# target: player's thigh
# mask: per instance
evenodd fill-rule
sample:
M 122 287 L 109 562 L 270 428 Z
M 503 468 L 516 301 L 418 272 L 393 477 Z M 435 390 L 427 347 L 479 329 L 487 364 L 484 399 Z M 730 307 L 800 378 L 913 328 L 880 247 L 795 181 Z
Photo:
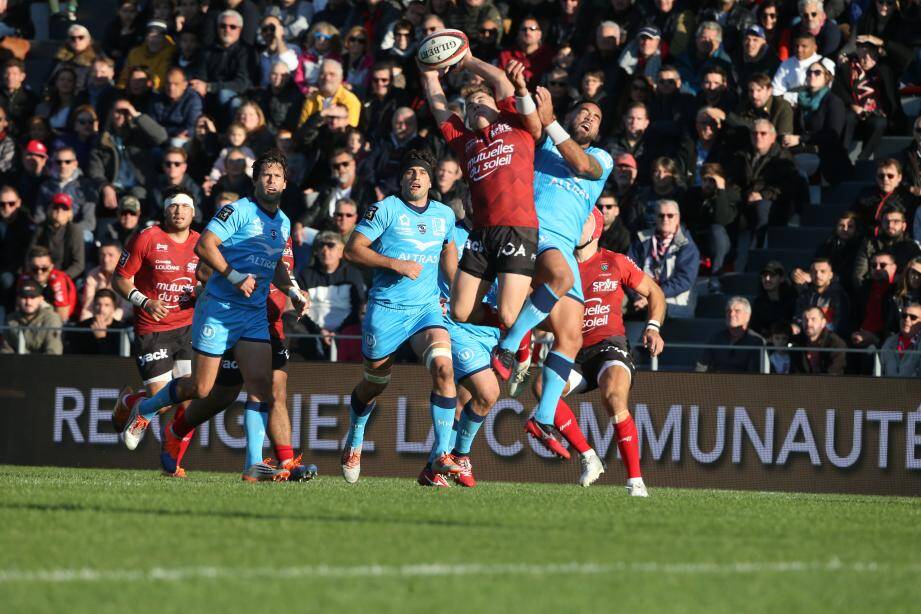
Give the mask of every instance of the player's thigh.
M 451 314 L 460 321 L 465 321 L 481 302 L 491 286 L 492 280 L 477 277 L 468 272 L 459 269 L 456 275 L 451 296 Z
M 530 292 L 532 283 L 532 276 L 516 273 L 499 273 L 498 280 L 497 302 L 501 323 L 508 328 L 513 324 Z
M 555 338 L 554 348 L 571 350 L 574 356 L 581 346 L 581 335 L 584 307 L 582 303 L 568 295 L 561 298 L 553 308 L 548 319 Z
M 221 367 L 221 356 L 215 356 L 198 352 L 194 352 L 192 363 L 191 385 L 194 387 L 194 398 L 203 398 L 209 394 L 214 385 Z
M 534 281 L 535 284 L 547 284 L 559 295 L 568 291 L 574 285 L 574 278 L 571 265 L 559 249 L 553 248 L 541 252 L 538 258 Z
M 271 345 L 267 342 L 242 340 L 237 342 L 234 350 L 234 354 L 249 395 L 260 401 L 265 402 L 271 398 Z
M 500 386 L 494 372 L 490 369 L 485 369 L 476 372 L 466 377 L 460 381 L 461 386 L 470 396 L 474 411 L 480 415 L 486 415 L 491 408 L 498 400 L 501 394 Z
M 598 384 L 606 411 L 612 416 L 628 411 L 628 402 L 632 379 L 632 373 L 625 362 L 618 360 L 612 360 L 605 363 L 603 370 L 598 377 Z
M 286 410 L 287 392 L 288 372 L 281 370 L 272 370 L 272 390 L 274 402 L 273 407 L 277 407 Z
M 423 362 L 427 368 L 431 368 L 432 364 L 438 359 L 447 360 L 448 364 L 452 363 L 451 351 L 451 337 L 442 324 L 427 326 L 414 333 L 409 341 L 414 352 Z

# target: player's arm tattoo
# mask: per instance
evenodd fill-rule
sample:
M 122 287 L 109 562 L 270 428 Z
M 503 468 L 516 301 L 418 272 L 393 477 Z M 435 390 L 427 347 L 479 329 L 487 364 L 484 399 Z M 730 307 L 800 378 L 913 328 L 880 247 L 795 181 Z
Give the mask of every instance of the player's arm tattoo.
M 601 178 L 603 171 L 601 165 L 595 156 L 589 154 L 571 138 L 557 145 L 558 150 L 566 162 L 579 177 L 595 180 Z

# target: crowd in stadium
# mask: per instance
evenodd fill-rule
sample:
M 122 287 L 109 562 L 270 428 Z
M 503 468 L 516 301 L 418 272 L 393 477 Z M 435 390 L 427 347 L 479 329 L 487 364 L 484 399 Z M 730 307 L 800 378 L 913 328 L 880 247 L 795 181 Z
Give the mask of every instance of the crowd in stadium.
M 875 164 L 875 184 L 860 192 L 825 241 L 816 246 L 813 263 L 789 271 L 778 261 L 764 265 L 757 298 L 729 300 L 726 330 L 713 339 L 723 345 L 772 344 L 771 365 L 776 372 L 868 373 L 873 362 L 864 356 L 810 352 L 788 355 L 787 346 L 883 348 L 886 375 L 921 376 L 918 355 L 904 354 L 921 344 L 921 118 L 906 117 L 902 97 L 921 90 L 921 0 L 710 0 L 523 0 L 493 3 L 489 0 L 125 0 L 102 32 L 71 20 L 47 76 L 28 75 L 34 58 L 7 53 L 0 86 L 0 308 L 5 324 L 3 352 L 17 351 L 21 327 L 30 353 L 119 353 L 118 337 L 107 332 L 130 325 L 133 307 L 112 290 L 112 276 L 125 243 L 137 229 L 160 221 L 165 191 L 179 185 L 195 196 L 195 228 L 200 230 L 222 205 L 252 194 L 252 161 L 273 146 L 288 156 L 289 182 L 281 206 L 292 222 L 297 279 L 313 300 L 308 317 L 285 322 L 292 332 L 321 333 L 319 338 L 296 342 L 292 350 L 307 358 L 328 358 L 334 345 L 339 360 L 361 360 L 357 344 L 334 336 L 359 332 L 369 275 L 343 260 L 343 246 L 368 206 L 397 191 L 401 159 L 408 150 L 428 149 L 438 161 L 433 195 L 462 215 L 467 192 L 462 168 L 445 144 L 421 91 L 415 51 L 423 36 L 449 26 L 466 32 L 474 56 L 502 67 L 514 60 L 524 63 L 530 88 L 547 87 L 559 118 L 579 100 L 593 100 L 605 111 L 599 144 L 614 157 L 615 168 L 597 205 L 605 218 L 601 246 L 630 256 L 665 291 L 669 319 L 694 317 L 697 295 L 721 293 L 721 276 L 744 269 L 751 250 L 765 247 L 770 227 L 797 226 L 818 189 L 852 179 L 856 164 Z M 698 360 L 700 370 L 758 370 L 756 354 L 709 350 Z M 455 70 L 444 81 L 452 111 L 462 113 L 462 92 L 480 78 Z M 914 140 L 896 156 L 877 156 L 884 136 L 912 134 Z M 0 19 L 10 35 L 30 29 L 10 1 Z M 83 326 L 93 333 L 63 335 L 48 328 L 63 325 Z M 626 314 L 645 312 L 643 297 L 627 298 Z M 37 92 L 25 85 L 28 76 L 45 87 Z

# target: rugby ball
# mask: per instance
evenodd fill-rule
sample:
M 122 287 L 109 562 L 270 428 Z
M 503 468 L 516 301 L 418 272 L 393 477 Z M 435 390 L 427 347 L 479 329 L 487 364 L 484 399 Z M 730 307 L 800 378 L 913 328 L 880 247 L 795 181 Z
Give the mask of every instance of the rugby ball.
M 418 61 L 425 66 L 433 68 L 444 68 L 454 65 L 462 59 L 469 48 L 469 42 L 467 37 L 462 31 L 454 29 L 443 29 L 430 34 L 421 42 L 417 54 Z

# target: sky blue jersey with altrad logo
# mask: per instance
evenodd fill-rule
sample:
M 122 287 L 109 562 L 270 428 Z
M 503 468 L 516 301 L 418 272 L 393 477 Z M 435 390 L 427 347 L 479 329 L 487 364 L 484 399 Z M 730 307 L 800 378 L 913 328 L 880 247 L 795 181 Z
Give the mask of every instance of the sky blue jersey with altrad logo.
M 370 206 L 355 230 L 372 241 L 371 248 L 381 255 L 392 258 L 417 262 L 424 268 L 415 281 L 386 268 L 375 269 L 368 300 L 390 307 L 404 308 L 438 304 L 440 260 L 443 246 L 454 242 L 455 215 L 449 207 L 437 201 L 429 200 L 426 207 L 418 208 L 405 203 L 400 197 L 393 195 Z
M 290 233 L 290 220 L 279 208 L 273 216 L 248 197 L 221 207 L 204 230 L 213 232 L 222 242 L 218 249 L 229 265 L 238 272 L 253 275 L 257 286 L 251 296 L 247 297 L 228 281 L 222 273 L 214 272 L 205 287 L 206 294 L 218 300 L 264 309 L 277 263 L 281 258 Z

